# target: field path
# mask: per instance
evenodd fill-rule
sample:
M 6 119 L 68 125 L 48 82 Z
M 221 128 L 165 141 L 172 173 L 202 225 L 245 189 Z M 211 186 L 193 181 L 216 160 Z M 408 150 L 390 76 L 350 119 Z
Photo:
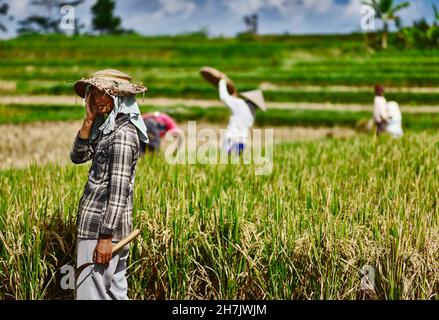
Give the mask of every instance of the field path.
M 0 131 L 2 135 L 0 142 L 0 170 L 10 168 L 22 168 L 27 166 L 32 163 L 42 164 L 49 163 L 67 164 L 70 163 L 69 154 L 75 137 L 83 121 L 72 120 L 70 121 L 56 121 L 36 122 L 20 124 L 0 124 Z M 273 135 L 274 143 L 278 143 L 292 141 L 301 141 L 326 138 L 347 138 L 356 134 L 353 129 L 337 127 L 328 128 L 324 127 L 318 128 L 294 127 L 284 127 L 274 127 Z M 214 130 L 218 137 L 220 136 L 220 131 L 224 126 L 205 122 L 197 123 L 196 126 L 197 133 L 201 130 L 209 128 Z M 185 141 L 187 141 L 188 133 L 187 123 L 183 122 L 179 124 L 186 137 Z M 166 146 L 166 142 L 163 140 L 163 150 Z M 197 141 L 197 143 L 202 143 L 202 141 Z M 31 136 L 28 132 L 32 132 Z
M 58 96 L 38 95 L 27 95 L 25 96 L 0 96 L 0 104 L 24 104 L 28 105 L 37 104 L 60 105 L 67 105 L 82 104 L 80 97 L 62 95 Z M 277 102 L 268 102 L 268 108 L 277 109 L 299 109 L 320 110 L 343 111 L 372 111 L 372 101 L 370 105 L 346 104 L 316 103 L 299 103 Z M 188 99 L 174 98 L 176 99 L 166 98 L 145 98 L 145 101 L 139 96 L 138 101 L 140 105 L 154 105 L 158 107 L 164 107 L 176 105 L 184 105 L 190 107 L 221 107 L 222 103 L 218 100 L 208 100 Z M 403 113 L 439 113 L 439 106 L 403 106 L 402 104 L 401 109 Z

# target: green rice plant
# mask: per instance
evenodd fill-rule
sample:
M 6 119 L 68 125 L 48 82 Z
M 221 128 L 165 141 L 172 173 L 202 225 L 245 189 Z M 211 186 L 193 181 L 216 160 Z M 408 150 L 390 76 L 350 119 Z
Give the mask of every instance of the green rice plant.
M 437 193 L 438 187 L 438 134 L 434 132 L 409 132 L 398 141 L 385 136 L 378 139 L 365 135 L 340 140 L 332 139 L 275 145 L 272 174 L 256 177 L 253 165 L 168 165 L 162 155 L 140 159 L 136 172 L 134 200 L 134 225 L 142 230 L 142 237 L 132 245 L 128 268 L 130 297 L 134 299 L 297 299 L 439 299 L 439 246 Z M 87 177 L 88 165 L 39 165 L 35 164 L 25 169 L 0 170 L 0 299 L 54 299 L 71 298 L 71 292 L 60 290 L 60 266 L 74 262 L 76 209 Z M 375 291 L 361 290 L 361 270 L 367 264 L 375 269 Z
M 330 127 L 338 126 L 354 128 L 359 128 L 372 117 L 371 112 L 363 111 L 345 111 L 323 110 L 301 109 L 269 109 L 266 113 L 258 112 L 256 119 L 255 124 L 262 127 L 277 126 L 296 126 L 319 127 L 323 126 Z M 31 105 L 13 104 L 11 105 L 0 105 L 0 124 L 11 123 L 26 123 L 36 121 L 54 121 L 81 120 L 84 116 L 84 108 L 80 104 L 76 105 Z M 215 106 L 208 108 L 180 105 L 173 105 L 165 107 L 159 107 L 147 104 L 139 106 L 142 113 L 153 112 L 159 110 L 167 113 L 173 117 L 177 122 L 198 121 L 226 124 L 229 117 L 229 112 L 225 107 Z M 439 128 L 438 114 L 434 113 L 405 113 L 403 116 L 403 128 L 415 131 Z
M 402 50 L 390 49 L 383 52 L 369 53 L 364 50 L 362 35 L 342 36 L 278 36 L 263 36 L 252 39 L 177 37 L 142 37 L 138 36 L 108 37 L 88 37 L 30 36 L 0 41 L 0 80 L 17 81 L 17 89 L 13 94 L 50 94 L 71 93 L 72 82 L 99 69 L 116 68 L 131 74 L 136 81 L 142 81 L 150 87 L 152 95 L 205 98 L 211 95 L 198 73 L 200 67 L 208 65 L 221 69 L 232 78 L 240 89 L 254 88 L 263 82 L 292 86 L 314 85 L 371 86 L 378 83 L 394 87 L 434 87 L 439 84 L 438 67 L 438 50 Z M 364 93 L 348 95 L 342 93 L 330 95 L 329 101 L 347 103 L 365 102 Z M 402 94 L 401 101 L 416 104 L 436 104 L 437 96 L 413 95 Z M 314 101 L 321 95 L 314 95 L 298 93 L 283 97 L 288 101 Z M 280 96 L 276 93 L 273 98 Z

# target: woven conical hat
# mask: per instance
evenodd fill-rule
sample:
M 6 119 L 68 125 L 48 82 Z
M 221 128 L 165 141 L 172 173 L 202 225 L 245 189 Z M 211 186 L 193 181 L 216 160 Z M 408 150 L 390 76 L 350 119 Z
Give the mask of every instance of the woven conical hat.
M 109 94 L 115 96 L 124 96 L 131 95 L 142 92 L 149 91 L 143 84 L 135 84 L 131 83 L 131 77 L 128 75 L 118 70 L 112 69 L 106 69 L 95 72 L 90 78 L 84 78 L 76 82 L 74 86 L 75 91 L 80 97 L 85 98 L 85 88 L 87 84 L 93 85 L 99 89 L 105 91 Z
M 259 108 L 265 112 L 267 109 L 262 91 L 258 89 L 258 90 L 247 91 L 245 92 L 240 93 L 240 96 L 245 99 L 250 101 L 256 105 Z
M 217 87 L 221 79 L 224 78 L 226 81 L 228 91 L 230 94 L 234 94 L 238 91 L 237 90 L 234 84 L 231 79 L 228 78 L 225 74 L 220 71 L 216 69 L 211 67 L 206 66 L 200 69 L 200 73 L 205 80 Z

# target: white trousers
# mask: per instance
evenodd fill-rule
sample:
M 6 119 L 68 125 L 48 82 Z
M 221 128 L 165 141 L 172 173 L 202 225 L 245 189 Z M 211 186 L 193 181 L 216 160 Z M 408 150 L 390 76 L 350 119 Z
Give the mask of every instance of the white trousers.
M 104 265 L 98 264 L 91 265 L 84 269 L 77 280 L 76 297 L 77 300 L 128 300 L 127 293 L 128 287 L 125 275 L 126 271 L 126 267 L 129 250 L 128 245 L 113 256 L 109 263 Z M 77 267 L 85 263 L 93 261 L 93 253 L 97 243 L 97 239 L 90 239 L 78 238 L 77 247 Z

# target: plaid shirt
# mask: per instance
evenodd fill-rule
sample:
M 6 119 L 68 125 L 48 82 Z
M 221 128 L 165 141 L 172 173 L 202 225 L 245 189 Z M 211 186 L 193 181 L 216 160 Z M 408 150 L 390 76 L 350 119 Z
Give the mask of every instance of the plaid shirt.
M 136 128 L 129 120 L 129 115 L 124 115 L 115 119 L 115 129 L 110 133 L 104 136 L 101 131 L 99 135 L 95 140 L 81 138 L 77 134 L 70 155 L 71 161 L 76 164 L 92 161 L 84 191 L 79 203 L 79 207 L 77 219 L 77 227 L 78 237 L 98 239 L 100 235 L 113 235 L 113 240 L 117 241 L 125 237 L 131 232 L 132 224 L 133 192 L 135 169 L 139 154 L 139 139 Z

